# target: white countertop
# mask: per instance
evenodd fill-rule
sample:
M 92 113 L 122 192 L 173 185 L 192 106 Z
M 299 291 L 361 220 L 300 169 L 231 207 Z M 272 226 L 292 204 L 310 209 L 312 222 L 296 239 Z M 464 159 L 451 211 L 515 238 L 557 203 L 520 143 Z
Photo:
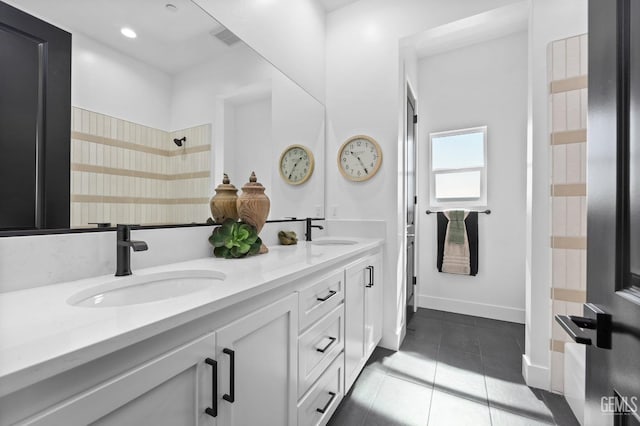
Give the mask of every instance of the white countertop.
M 68 305 L 67 300 L 78 291 L 114 280 L 115 276 L 109 275 L 0 294 L 0 397 L 29 385 L 107 354 L 290 282 L 297 277 L 313 273 L 382 245 L 383 239 L 348 238 L 357 244 L 347 245 L 317 245 L 301 242 L 293 246 L 271 246 L 267 254 L 240 259 L 205 258 L 134 271 L 135 276 L 177 270 L 209 270 L 218 271 L 226 275 L 226 280 L 216 282 L 211 288 L 174 298 L 147 303 L 115 307 L 87 308 Z

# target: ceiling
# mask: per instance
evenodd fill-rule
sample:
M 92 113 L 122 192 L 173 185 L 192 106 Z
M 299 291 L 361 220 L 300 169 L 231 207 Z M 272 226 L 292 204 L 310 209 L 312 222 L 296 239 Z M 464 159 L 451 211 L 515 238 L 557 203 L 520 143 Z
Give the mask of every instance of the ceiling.
M 42 0 L 4 0 L 12 5 L 73 33 L 78 32 L 157 68 L 169 74 L 175 74 L 190 66 L 206 62 L 227 52 L 231 48 L 211 35 L 224 29 L 224 27 L 189 0 L 66 0 L 62 1 Z M 120 30 L 123 26 L 135 30 L 138 36 L 134 39 L 128 39 L 121 35 Z M 174 12 L 165 6 L 172 3 L 175 7 Z
M 517 32 L 524 31 L 528 28 L 529 14 L 529 8 L 528 1 L 522 1 L 462 19 L 437 27 L 430 29 L 402 41 L 403 45 L 414 45 L 419 58 L 435 55 L 448 51 L 506 36 Z
M 327 12 L 331 12 L 335 10 L 357 1 L 359 0 L 320 0 L 320 2 L 324 7 L 326 11 Z

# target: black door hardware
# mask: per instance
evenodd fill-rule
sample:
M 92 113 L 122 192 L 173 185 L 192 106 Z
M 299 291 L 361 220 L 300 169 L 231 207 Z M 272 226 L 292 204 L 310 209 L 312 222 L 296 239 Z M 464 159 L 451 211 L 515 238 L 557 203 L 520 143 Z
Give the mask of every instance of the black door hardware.
M 217 417 L 217 361 L 210 358 L 206 358 L 205 363 L 212 366 L 212 407 L 208 407 L 205 409 L 205 413 L 213 417 Z
M 318 408 L 315 410 L 319 413 L 324 414 L 327 410 L 335 398 L 336 397 L 336 393 L 332 392 L 329 392 L 330 398 L 326 405 L 322 408 Z
M 331 340 L 330 341 L 324 348 L 316 348 L 317 351 L 323 353 L 325 353 L 328 349 L 330 347 L 334 344 L 337 339 L 334 337 L 327 337 Z
M 330 290 L 328 295 L 323 298 L 317 298 L 318 301 L 324 302 L 326 301 L 337 293 L 336 291 Z
M 588 303 L 584 305 L 584 312 L 588 317 L 561 315 L 556 315 L 555 319 L 576 343 L 588 345 L 592 345 L 592 334 L 583 330 L 596 330 L 596 346 L 605 349 L 611 349 L 612 321 L 611 315 L 609 315 L 593 304 Z
M 374 266 L 367 266 L 366 268 L 369 272 L 369 282 L 366 286 L 367 288 L 375 286 L 374 285 Z
M 224 348 L 223 353 L 227 354 L 230 358 L 230 367 L 229 394 L 224 394 L 223 399 L 231 403 L 235 402 L 235 353 L 232 349 Z

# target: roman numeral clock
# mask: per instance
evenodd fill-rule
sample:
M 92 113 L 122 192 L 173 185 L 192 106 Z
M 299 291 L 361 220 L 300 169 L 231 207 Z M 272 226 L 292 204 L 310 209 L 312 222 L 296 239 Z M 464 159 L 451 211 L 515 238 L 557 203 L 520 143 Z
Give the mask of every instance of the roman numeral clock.
M 380 146 L 373 138 L 363 135 L 357 135 L 344 142 L 338 152 L 338 167 L 343 176 L 348 179 L 354 181 L 364 181 L 369 179 L 377 173 L 382 163 L 382 151 Z

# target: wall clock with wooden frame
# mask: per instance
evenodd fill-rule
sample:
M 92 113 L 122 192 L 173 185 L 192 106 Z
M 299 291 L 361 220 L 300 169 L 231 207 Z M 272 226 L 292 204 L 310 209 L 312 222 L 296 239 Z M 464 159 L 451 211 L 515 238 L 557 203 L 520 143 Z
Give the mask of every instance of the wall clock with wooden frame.
M 314 168 L 314 156 L 310 149 L 302 145 L 296 144 L 287 147 L 281 154 L 279 162 L 279 169 L 280 175 L 284 181 L 292 185 L 299 185 L 305 183 L 312 175 Z
M 373 138 L 363 135 L 358 135 L 350 138 L 343 143 L 338 152 L 338 167 L 343 176 L 348 179 L 354 181 L 364 181 L 373 177 L 378 171 L 382 163 L 382 151 L 380 146 Z

